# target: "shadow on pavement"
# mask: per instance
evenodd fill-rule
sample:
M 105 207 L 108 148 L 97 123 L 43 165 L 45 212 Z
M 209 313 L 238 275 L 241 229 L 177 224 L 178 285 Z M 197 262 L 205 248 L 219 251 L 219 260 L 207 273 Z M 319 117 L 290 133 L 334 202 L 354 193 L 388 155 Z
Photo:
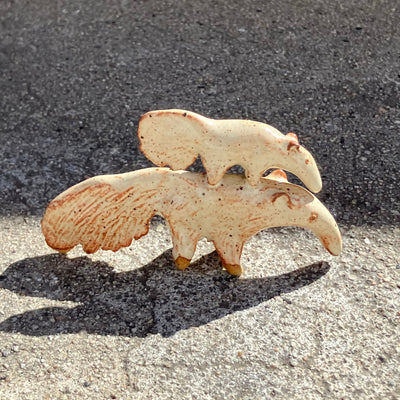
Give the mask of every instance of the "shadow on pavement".
M 79 305 L 65 304 L 61 307 L 53 306 L 26 312 L 10 317 L 0 323 L 0 332 L 17 332 L 27 335 L 38 336 L 85 331 L 89 333 L 104 335 L 118 335 L 144 337 L 149 334 L 160 334 L 166 338 L 181 330 L 202 325 L 230 314 L 253 307 L 283 293 L 294 291 L 315 282 L 329 271 L 330 267 L 326 262 L 320 262 L 277 276 L 256 279 L 234 278 L 221 269 L 214 268 L 220 262 L 215 252 L 202 257 L 191 265 L 187 271 L 181 272 L 175 268 L 171 260 L 171 251 L 168 250 L 143 267 L 127 272 L 117 272 L 105 262 L 95 262 L 86 257 L 70 259 L 64 256 L 56 254 L 24 259 L 9 266 L 0 277 L 0 287 L 24 296 L 42 297 L 54 300 L 75 302 Z

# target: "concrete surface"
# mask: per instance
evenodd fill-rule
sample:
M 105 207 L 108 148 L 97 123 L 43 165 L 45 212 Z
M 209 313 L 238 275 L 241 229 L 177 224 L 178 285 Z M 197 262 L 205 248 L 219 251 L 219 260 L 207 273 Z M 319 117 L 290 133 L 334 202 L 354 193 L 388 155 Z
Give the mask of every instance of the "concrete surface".
M 394 0 L 377 2 L 301 1 L 87 1 L 3 0 L 0 4 L 0 286 L 0 399 L 400 399 L 400 333 L 400 190 L 399 181 L 400 153 L 400 50 L 399 3 Z M 246 274 L 238 280 L 224 273 L 210 243 L 200 242 L 194 265 L 183 273 L 173 269 L 169 233 L 161 218 L 154 220 L 149 234 L 118 253 L 100 252 L 88 257 L 78 247 L 67 258 L 53 253 L 45 244 L 40 231 L 40 218 L 48 202 L 67 187 L 91 175 L 127 171 L 152 165 L 140 154 L 135 133 L 140 115 L 150 109 L 186 108 L 216 118 L 249 118 L 270 123 L 284 132 L 294 131 L 317 159 L 325 187 L 318 196 L 336 216 L 343 234 L 344 250 L 340 257 L 329 257 L 313 235 L 299 229 L 272 229 L 254 236 L 245 247 L 243 257 Z M 192 169 L 202 169 L 199 161 Z

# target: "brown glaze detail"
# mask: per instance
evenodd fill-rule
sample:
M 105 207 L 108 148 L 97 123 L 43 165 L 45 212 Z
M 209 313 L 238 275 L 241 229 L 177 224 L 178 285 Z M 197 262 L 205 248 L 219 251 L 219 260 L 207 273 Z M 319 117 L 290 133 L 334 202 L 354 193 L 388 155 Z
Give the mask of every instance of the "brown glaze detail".
M 312 212 L 310 217 L 308 219 L 309 222 L 311 223 L 317 220 L 318 218 L 318 214 L 316 212 Z
M 266 176 L 266 178 L 271 179 L 282 180 L 287 181 L 287 174 L 281 169 L 277 169 L 275 170 Z
M 191 260 L 188 259 L 184 257 L 180 256 L 177 256 L 179 257 L 175 260 L 174 260 L 176 267 L 180 270 L 185 270 L 189 265 L 191 261 Z
M 294 205 L 291 200 L 290 196 L 286 193 L 282 192 L 279 192 L 272 195 L 272 199 L 271 200 L 273 204 L 278 198 L 282 196 L 286 196 L 288 201 L 288 206 L 291 210 L 294 206 Z
M 289 151 L 293 148 L 295 149 L 293 150 L 300 151 L 300 147 L 299 143 L 293 140 L 292 140 L 288 142 L 287 150 Z
M 72 193 L 63 197 L 62 199 L 56 199 L 51 202 L 47 208 L 44 216 L 41 222 L 42 231 L 45 237 L 46 243 L 52 248 L 58 251 L 64 251 L 71 248 L 60 248 L 55 244 L 57 241 L 53 234 L 53 223 L 51 215 L 55 211 L 57 214 L 57 209 L 62 208 L 65 203 L 69 202 L 73 202 L 83 193 L 97 189 L 101 189 L 105 186 L 110 186 L 106 184 L 99 184 L 92 187 L 88 187 L 84 189 L 77 193 Z M 79 209 L 79 213 L 83 210 Z
M 305 162 L 306 165 L 310 164 L 310 160 L 308 159 L 306 159 Z
M 240 264 L 228 264 L 222 263 L 223 267 L 227 270 L 227 272 L 234 276 L 239 276 L 243 273 L 243 269 Z
M 331 241 L 331 237 L 328 235 L 324 235 L 326 236 L 322 236 L 320 239 L 326 249 L 330 254 L 335 256 L 337 254 L 332 253 L 329 248 Z
M 149 230 L 149 225 L 148 223 L 144 232 L 138 235 L 134 235 L 133 239 L 138 240 L 142 237 L 148 234 Z M 127 246 L 121 246 L 124 247 L 129 247 L 131 245 L 132 239 L 131 239 L 129 244 L 125 245 Z M 150 219 L 150 221 L 152 217 L 153 218 L 152 216 Z M 153 217 L 155 215 L 154 213 Z
M 124 202 L 134 190 L 134 186 L 120 192 L 116 190 L 109 183 L 98 183 L 87 187 L 77 192 L 73 192 L 51 202 L 47 209 L 41 224 L 43 233 L 46 241 L 49 246 L 59 252 L 66 253 L 78 244 L 82 244 L 83 248 L 86 253 L 93 253 L 101 248 L 106 250 L 117 251 L 123 247 L 128 247 L 131 245 L 133 238 L 136 240 L 147 234 L 149 230 L 149 222 L 156 212 L 149 214 L 148 220 L 140 220 L 141 215 L 146 212 L 144 203 L 138 204 L 133 209 L 138 215 L 136 228 L 141 229 L 139 233 L 134 234 L 127 231 L 121 236 L 118 235 L 105 245 L 103 241 L 108 231 L 112 230 L 115 224 L 113 220 L 108 219 L 107 224 L 100 229 L 104 219 L 96 216 L 92 218 L 98 211 L 104 212 L 105 217 L 110 210 L 106 207 L 115 207 Z M 76 243 L 71 240 L 60 247 L 59 243 L 61 238 L 59 233 L 55 234 L 53 229 L 57 226 L 57 222 L 53 216 L 58 214 L 58 209 L 62 210 L 65 205 L 76 203 L 87 195 L 89 201 L 80 204 L 80 208 L 72 218 L 76 236 L 79 238 Z M 87 242 L 81 239 L 92 235 L 97 231 L 98 233 L 97 238 L 94 238 Z M 93 225 L 92 229 L 87 229 L 88 217 Z M 151 191 L 141 193 L 144 196 L 152 197 Z M 61 213 L 58 218 L 69 218 Z M 103 199 L 103 201 L 96 201 L 99 199 Z M 145 197 L 140 200 L 146 200 Z M 90 215 L 87 213 L 90 209 Z

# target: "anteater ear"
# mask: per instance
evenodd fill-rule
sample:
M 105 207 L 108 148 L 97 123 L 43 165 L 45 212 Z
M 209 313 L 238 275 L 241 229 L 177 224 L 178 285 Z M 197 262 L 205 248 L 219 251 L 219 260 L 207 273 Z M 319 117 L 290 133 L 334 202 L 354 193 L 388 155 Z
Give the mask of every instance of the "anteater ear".
M 267 179 L 272 179 L 281 182 L 288 182 L 287 178 L 287 174 L 281 169 L 276 169 L 266 176 Z
M 286 136 L 290 139 L 298 144 L 299 144 L 299 141 L 297 135 L 295 133 L 289 132 L 291 133 L 287 133 Z

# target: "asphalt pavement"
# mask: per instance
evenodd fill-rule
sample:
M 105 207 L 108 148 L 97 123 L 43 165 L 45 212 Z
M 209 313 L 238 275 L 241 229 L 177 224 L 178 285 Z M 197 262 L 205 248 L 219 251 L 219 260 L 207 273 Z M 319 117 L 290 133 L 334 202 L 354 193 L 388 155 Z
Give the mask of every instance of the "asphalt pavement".
M 400 52 L 399 1 L 392 0 L 376 2 L 352 1 L 152 1 L 4 0 L 0 2 L 0 304 L 0 399 L 400 399 L 398 368 L 400 361 Z M 184 272 L 176 270 L 172 262 L 169 230 L 159 217 L 153 220 L 149 234 L 118 253 L 102 252 L 87 256 L 77 247 L 66 257 L 49 250 L 40 231 L 40 220 L 48 203 L 59 193 L 89 176 L 124 172 L 152 166 L 140 151 L 136 131 L 140 116 L 149 110 L 181 107 L 213 118 L 243 118 L 269 123 L 283 132 L 296 132 L 301 143 L 313 154 L 321 171 L 323 190 L 317 196 L 336 217 L 343 235 L 343 254 L 338 257 L 329 256 L 312 233 L 294 228 L 274 228 L 255 235 L 245 246 L 242 258 L 245 274 L 235 279 L 223 271 L 211 244 L 200 241 L 194 263 Z M 203 170 L 199 159 L 190 170 Z

